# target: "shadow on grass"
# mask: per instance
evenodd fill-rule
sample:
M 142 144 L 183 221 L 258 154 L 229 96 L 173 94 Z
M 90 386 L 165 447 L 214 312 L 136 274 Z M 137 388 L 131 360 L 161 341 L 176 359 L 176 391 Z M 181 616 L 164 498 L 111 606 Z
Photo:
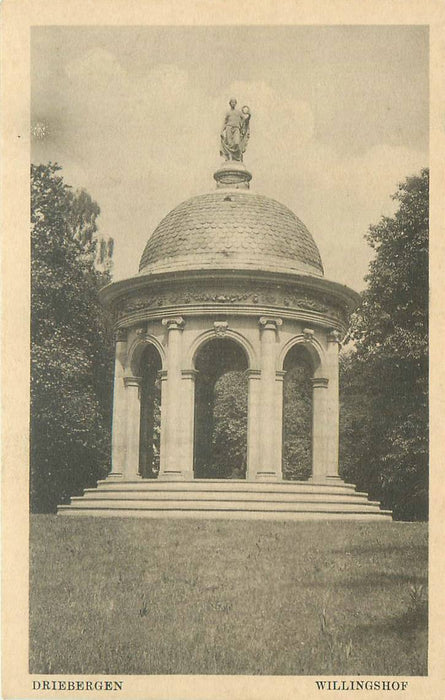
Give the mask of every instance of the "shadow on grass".
M 381 620 L 366 624 L 358 625 L 355 631 L 355 637 L 358 644 L 368 641 L 370 637 L 379 638 L 392 638 L 392 644 L 401 652 L 405 653 L 411 660 L 410 675 L 428 675 L 428 604 L 426 600 L 417 606 L 413 607 L 398 615 L 391 615 Z
M 357 626 L 356 631 L 364 635 L 368 635 L 370 631 L 381 632 L 389 632 L 398 636 L 405 642 L 409 636 L 411 638 L 420 632 L 426 632 L 428 628 L 428 605 L 427 601 L 423 601 L 422 603 L 414 608 L 410 608 L 400 615 L 392 615 L 376 622 L 363 624 Z
M 330 550 L 330 553 L 334 555 L 343 555 L 350 554 L 356 556 L 365 556 L 380 554 L 394 555 L 395 554 L 410 554 L 414 556 L 420 556 L 426 560 L 427 558 L 427 543 L 423 544 L 417 544 L 401 543 L 399 544 L 389 543 L 387 544 L 378 544 L 374 547 L 364 546 L 359 545 L 353 546 L 349 546 L 345 548 L 335 548 Z
M 388 586 L 392 586 L 395 584 L 414 585 L 427 585 L 427 576 L 413 575 L 399 573 L 388 574 L 380 573 L 368 573 L 360 577 L 341 579 L 335 581 L 335 588 L 356 588 L 361 590 L 366 589 L 373 589 L 377 587 Z M 304 585 L 305 588 L 319 587 L 323 588 L 326 586 L 326 582 L 323 578 L 307 581 Z

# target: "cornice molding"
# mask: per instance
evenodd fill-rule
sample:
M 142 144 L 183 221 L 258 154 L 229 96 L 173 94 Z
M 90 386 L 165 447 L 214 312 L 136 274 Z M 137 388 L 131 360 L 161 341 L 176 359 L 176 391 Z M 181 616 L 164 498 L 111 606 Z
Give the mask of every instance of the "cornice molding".
M 238 306 L 230 309 L 215 305 L 210 306 L 194 305 L 174 307 L 164 308 L 162 310 L 149 308 L 131 312 L 122 316 L 115 327 L 119 328 L 123 327 L 130 328 L 144 321 L 161 321 L 169 310 L 178 312 L 187 320 L 204 315 L 209 316 L 213 315 L 220 317 L 222 312 L 228 317 L 238 317 L 242 316 L 257 317 L 259 313 L 271 312 L 267 307 Z M 283 320 L 291 320 L 327 329 L 337 328 L 343 334 L 346 330 L 346 323 L 326 314 L 306 311 L 283 309 L 282 307 L 277 309 Z
M 126 279 L 111 283 L 102 288 L 99 293 L 100 300 L 104 305 L 109 306 L 114 302 L 138 291 L 155 289 L 157 293 L 166 287 L 179 286 L 186 284 L 203 283 L 208 282 L 212 284 L 224 282 L 245 282 L 251 285 L 256 284 L 262 284 L 274 286 L 278 285 L 282 286 L 295 285 L 309 292 L 314 291 L 330 297 L 346 306 L 350 314 L 360 301 L 360 295 L 349 287 L 322 277 L 298 273 L 260 270 L 209 269 L 204 270 L 169 272 L 154 274 L 142 273 Z

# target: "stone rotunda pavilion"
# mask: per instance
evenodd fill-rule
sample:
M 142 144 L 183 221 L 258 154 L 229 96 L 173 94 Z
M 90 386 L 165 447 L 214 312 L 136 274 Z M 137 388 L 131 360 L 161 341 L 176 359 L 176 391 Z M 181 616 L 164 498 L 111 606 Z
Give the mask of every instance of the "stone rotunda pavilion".
M 170 211 L 147 241 L 136 276 L 107 285 L 101 292 L 102 303 L 114 314 L 116 347 L 113 410 L 112 465 L 110 476 L 57 512 L 70 515 L 203 517 L 293 519 L 388 519 L 391 515 L 339 477 L 338 451 L 339 439 L 339 346 L 358 295 L 346 286 L 324 279 L 320 253 L 308 229 L 285 205 L 250 190 L 251 175 L 242 161 L 248 135 L 249 111 L 238 112 L 232 99 L 221 137 L 224 164 L 214 173 L 215 190 L 189 199 Z M 286 406 L 282 393 L 286 373 L 295 361 L 303 360 L 309 369 L 312 383 L 311 475 L 304 480 L 289 480 L 283 472 L 283 428 Z M 223 374 L 235 369 L 247 383 L 246 404 L 245 456 L 224 479 L 212 472 L 212 428 L 215 385 Z

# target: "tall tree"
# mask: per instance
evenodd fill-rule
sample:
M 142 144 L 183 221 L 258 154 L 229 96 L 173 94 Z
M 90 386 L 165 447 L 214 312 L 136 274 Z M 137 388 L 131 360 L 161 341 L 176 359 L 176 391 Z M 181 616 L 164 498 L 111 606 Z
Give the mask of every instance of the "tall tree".
M 401 519 L 426 518 L 428 506 L 428 256 L 429 172 L 424 168 L 419 176 L 411 177 L 401 184 L 393 197 L 400 205 L 394 217 L 385 217 L 376 225 L 370 227 L 366 240 L 376 252 L 367 276 L 368 287 L 362 296 L 362 302 L 353 318 L 351 335 L 356 347 L 342 362 L 342 457 L 344 474 L 383 499 L 385 505 L 393 508 L 395 517 Z
M 31 506 L 34 511 L 48 511 L 103 475 L 109 458 L 112 361 L 111 328 L 98 301 L 97 292 L 109 279 L 109 263 L 100 272 L 96 267 L 97 249 L 96 220 L 101 210 L 85 191 L 73 192 L 58 173 L 60 167 L 55 164 L 32 166 L 31 173 L 31 445 L 30 453 L 31 471 Z

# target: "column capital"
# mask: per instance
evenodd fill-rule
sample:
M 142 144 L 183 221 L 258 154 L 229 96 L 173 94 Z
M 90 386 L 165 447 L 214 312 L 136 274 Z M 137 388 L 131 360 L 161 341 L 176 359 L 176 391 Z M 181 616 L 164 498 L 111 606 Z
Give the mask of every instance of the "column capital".
M 138 376 L 125 376 L 123 379 L 125 387 L 131 387 L 131 386 L 135 387 L 139 387 L 142 380 L 142 378 Z
M 190 379 L 195 380 L 196 378 L 199 373 L 199 371 L 194 369 L 185 369 L 181 370 L 181 375 L 183 379 Z
M 327 388 L 328 386 L 329 380 L 326 378 L 316 377 L 312 379 L 312 384 L 314 389 L 323 388 Z
M 276 378 L 276 381 L 283 381 L 285 376 L 287 373 L 287 371 L 283 370 L 277 370 L 275 374 Z
M 213 324 L 215 334 L 220 337 L 224 337 L 228 328 L 228 322 L 226 321 L 215 321 Z
M 162 319 L 162 325 L 167 327 L 167 330 L 183 330 L 185 322 L 182 316 L 178 316 L 176 317 L 170 317 Z
M 260 317 L 258 322 L 262 330 L 272 330 L 277 331 L 280 326 L 282 326 L 283 322 L 281 318 L 267 317 L 264 316 Z
M 327 338 L 328 343 L 335 343 L 339 345 L 341 344 L 341 335 L 339 331 L 334 329 L 333 329 L 328 333 Z
M 163 369 L 162 370 L 158 370 L 157 375 L 157 376 L 161 381 L 165 381 L 167 378 L 167 370 Z
M 127 338 L 127 329 L 125 328 L 116 328 L 114 332 L 114 339 L 115 343 L 122 342 L 126 342 Z

